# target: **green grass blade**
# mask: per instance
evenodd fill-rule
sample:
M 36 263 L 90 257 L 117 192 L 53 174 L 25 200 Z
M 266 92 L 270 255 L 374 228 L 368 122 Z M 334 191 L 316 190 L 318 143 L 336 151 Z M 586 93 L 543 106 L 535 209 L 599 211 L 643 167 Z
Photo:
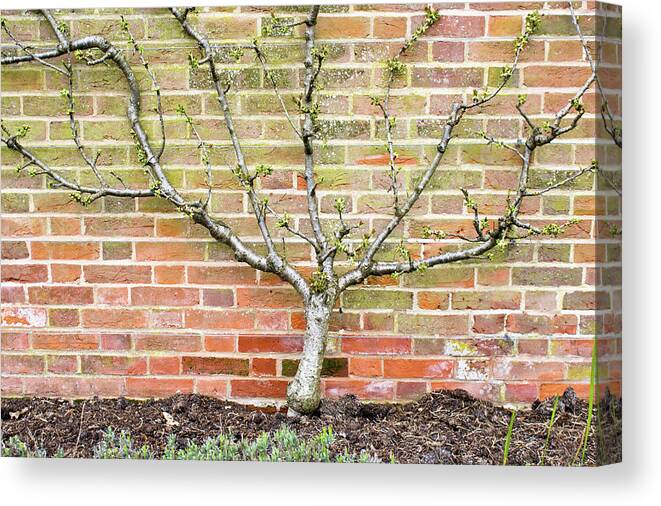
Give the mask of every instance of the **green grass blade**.
M 517 411 L 512 411 L 504 446 L 503 465 L 507 465 L 508 456 L 510 448 L 511 440 L 512 433 L 515 420 L 517 415 Z
M 552 410 L 551 417 L 550 421 L 548 426 L 546 439 L 543 451 L 540 465 L 544 466 L 546 454 L 549 446 L 550 440 L 551 431 L 554 423 L 558 405 L 560 397 L 556 395 L 555 398 Z
M 590 387 L 588 405 L 588 411 L 586 425 L 582 440 L 581 460 L 580 461 L 581 465 L 583 465 L 585 461 L 585 457 L 589 438 L 589 432 L 591 427 L 596 386 L 595 386 L 598 365 L 597 356 L 597 340 L 595 337 L 593 344 L 590 378 Z

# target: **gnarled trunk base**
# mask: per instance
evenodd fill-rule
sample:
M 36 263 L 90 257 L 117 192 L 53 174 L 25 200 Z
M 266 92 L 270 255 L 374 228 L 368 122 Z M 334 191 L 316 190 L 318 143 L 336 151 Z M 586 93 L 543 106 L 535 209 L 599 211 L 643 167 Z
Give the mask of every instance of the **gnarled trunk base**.
M 295 377 L 288 387 L 287 392 L 287 404 L 290 416 L 295 416 L 299 414 L 310 414 L 317 410 L 320 404 L 321 392 L 320 378 L 328 332 L 329 320 L 332 310 L 332 303 L 327 302 L 327 295 L 319 294 L 311 297 L 305 309 L 306 321 L 306 328 L 303 351 Z

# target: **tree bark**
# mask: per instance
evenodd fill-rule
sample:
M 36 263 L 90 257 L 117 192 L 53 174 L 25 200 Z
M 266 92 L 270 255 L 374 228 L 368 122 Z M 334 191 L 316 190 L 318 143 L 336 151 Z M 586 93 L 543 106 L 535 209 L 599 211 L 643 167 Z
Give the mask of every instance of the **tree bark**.
M 295 377 L 288 387 L 287 392 L 287 404 L 290 416 L 313 413 L 319 406 L 321 395 L 320 379 L 328 333 L 329 321 L 332 311 L 334 300 L 328 293 L 315 294 L 310 296 L 305 308 L 306 328 L 303 351 Z

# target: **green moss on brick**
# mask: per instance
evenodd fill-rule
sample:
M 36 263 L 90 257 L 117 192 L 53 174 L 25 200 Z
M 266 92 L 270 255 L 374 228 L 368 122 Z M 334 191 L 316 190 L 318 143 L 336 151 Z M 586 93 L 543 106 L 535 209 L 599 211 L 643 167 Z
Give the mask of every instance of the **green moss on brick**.
M 330 357 L 328 358 L 324 358 L 321 373 L 322 377 L 344 377 L 348 376 L 348 359 L 339 357 Z M 299 360 L 297 359 L 282 359 L 282 376 L 291 377 L 295 375 L 298 368 Z
M 118 242 L 111 241 L 102 243 L 103 260 L 115 260 L 130 259 L 132 256 L 132 244 L 129 242 Z
M 347 309 L 391 309 L 396 310 L 407 309 L 411 309 L 413 296 L 412 292 L 388 290 L 379 290 L 359 289 L 345 292 L 343 295 L 343 307 Z
M 0 208 L 2 212 L 11 213 L 27 213 L 29 210 L 29 195 L 25 193 L 2 193 L 0 196 Z

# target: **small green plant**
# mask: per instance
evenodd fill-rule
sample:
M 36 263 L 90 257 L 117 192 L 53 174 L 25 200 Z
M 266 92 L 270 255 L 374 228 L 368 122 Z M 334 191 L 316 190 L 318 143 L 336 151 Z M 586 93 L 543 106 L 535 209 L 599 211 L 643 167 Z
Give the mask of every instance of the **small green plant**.
M 29 448 L 27 444 L 22 441 L 18 436 L 15 435 L 8 438 L 7 443 L 3 440 L 1 444 L 1 453 L 2 457 L 12 457 L 35 458 L 46 458 L 46 452 L 42 449 L 37 449 L 33 450 Z
M 178 448 L 175 434 L 170 434 L 160 458 L 164 460 L 235 461 L 298 462 L 378 463 L 382 461 L 377 457 L 364 450 L 355 455 L 345 448 L 336 455 L 331 449 L 336 440 L 332 427 L 324 427 L 319 434 L 308 439 L 301 438 L 288 426 L 282 425 L 275 433 L 263 432 L 253 439 L 239 438 L 230 433 L 222 433 L 214 437 L 209 437 L 201 442 L 189 441 L 183 448 Z M 118 433 L 109 427 L 103 434 L 101 440 L 94 448 L 93 456 L 97 459 L 154 459 L 160 457 L 145 445 L 137 447 L 128 432 L 122 431 Z M 45 451 L 35 455 L 18 437 L 14 436 L 2 445 L 2 455 L 23 457 L 34 456 L 46 457 Z M 395 456 L 391 454 L 389 462 L 396 463 Z M 55 456 L 63 457 L 64 453 L 59 450 Z
M 584 465 L 592 422 L 594 403 L 596 392 L 596 379 L 598 364 L 597 355 L 598 357 L 598 352 L 597 339 L 594 339 L 591 360 L 590 383 L 587 418 L 586 425 L 579 450 L 581 451 L 580 465 Z M 573 460 L 576 461 L 576 455 Z
M 513 410 L 511 414 L 505 441 L 504 448 L 503 456 L 503 460 L 502 464 L 505 465 L 507 464 L 511 441 L 513 430 L 514 423 L 517 415 L 517 411 Z
M 118 435 L 112 428 L 108 428 L 103 434 L 102 439 L 94 448 L 94 458 L 101 459 L 153 459 L 155 456 L 148 446 L 135 447 L 131 435 L 123 430 Z
M 540 465 L 544 465 L 547 452 L 549 446 L 552 427 L 555 422 L 556 413 L 560 398 L 556 394 L 554 401 L 552 409 L 551 416 L 547 430 L 547 434 L 541 458 Z
M 327 275 L 322 271 L 318 270 L 311 273 L 310 284 L 311 289 L 315 293 L 323 293 L 328 286 L 329 281 Z

